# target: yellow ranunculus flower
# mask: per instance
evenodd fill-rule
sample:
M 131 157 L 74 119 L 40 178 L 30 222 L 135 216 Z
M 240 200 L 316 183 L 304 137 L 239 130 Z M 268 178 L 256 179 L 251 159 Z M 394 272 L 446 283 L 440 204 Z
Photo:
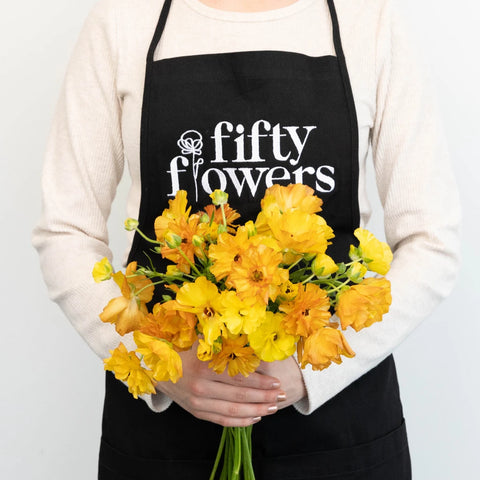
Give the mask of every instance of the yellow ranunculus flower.
M 305 340 L 304 349 L 301 361 L 301 367 L 304 368 L 307 364 L 311 364 L 313 370 L 321 370 L 330 366 L 332 361 L 338 364 L 342 362 L 340 354 L 350 358 L 356 355 L 348 344 L 341 331 L 330 327 L 325 327 L 319 329 Z
M 266 306 L 263 302 L 259 303 L 255 297 L 248 297 L 242 300 L 234 290 L 226 290 L 221 292 L 219 304 L 220 306 L 220 319 L 227 327 L 231 334 L 238 334 L 242 333 L 247 334 L 253 331 L 264 321 L 266 312 Z
M 114 372 L 116 379 L 127 382 L 129 392 L 136 398 L 145 393 L 151 394 L 155 393 L 155 389 L 153 379 L 153 374 L 142 367 L 139 359 L 134 352 L 128 352 L 124 344 L 120 343 L 116 350 L 110 351 L 111 357 L 104 360 L 104 366 L 105 370 Z
M 104 257 L 100 262 L 96 262 L 93 270 L 92 275 L 96 283 L 107 280 L 111 279 L 113 274 L 113 268 L 109 261 L 107 257 Z
M 282 322 L 284 315 L 268 311 L 264 322 L 253 332 L 248 335 L 248 340 L 250 345 L 261 360 L 269 362 L 286 359 L 294 353 L 296 348 L 296 336 L 287 334 L 282 326 Z
M 385 278 L 368 278 L 363 280 L 360 284 L 352 286 L 338 295 L 338 302 L 336 308 L 336 314 L 340 318 L 342 329 L 346 329 L 349 325 L 357 331 L 358 331 L 373 324 L 375 322 L 381 321 L 383 314 L 387 313 L 392 300 L 390 289 L 390 282 Z
M 390 248 L 387 243 L 379 241 L 372 233 L 365 229 L 357 228 L 354 233 L 354 234 L 360 243 L 359 247 L 361 250 L 362 257 L 367 265 L 368 270 L 384 275 L 389 271 L 391 263 L 393 259 L 393 255 Z
M 268 224 L 274 237 L 278 242 L 280 246 L 283 250 L 290 250 L 296 253 L 324 253 L 330 243 L 327 241 L 334 237 L 333 231 L 327 224 L 323 218 L 317 215 L 305 213 L 297 210 L 291 209 L 282 214 L 278 212 L 273 214 Z
M 197 348 L 197 356 L 199 360 L 204 361 L 210 361 L 212 358 L 214 353 L 213 350 L 213 346 L 209 344 L 202 339 L 199 339 L 199 342 Z
M 182 375 L 182 363 L 179 354 L 165 341 L 145 334 L 139 331 L 135 331 L 133 335 L 135 341 L 137 345 L 137 352 L 142 355 L 145 363 L 152 371 L 153 377 L 156 381 L 171 381 L 175 384 Z
M 311 265 L 312 272 L 318 277 L 324 277 L 330 275 L 334 273 L 338 270 L 338 266 L 331 257 L 325 254 L 317 254 Z

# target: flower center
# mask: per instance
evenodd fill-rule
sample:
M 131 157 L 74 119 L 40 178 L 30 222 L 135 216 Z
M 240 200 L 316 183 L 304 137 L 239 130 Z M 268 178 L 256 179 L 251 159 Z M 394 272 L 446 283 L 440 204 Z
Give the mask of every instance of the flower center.
M 254 270 L 252 274 L 252 280 L 256 282 L 260 282 L 263 280 L 264 276 L 262 272 L 257 270 Z
M 214 316 L 215 312 L 211 307 L 205 307 L 203 313 L 205 316 L 210 318 Z

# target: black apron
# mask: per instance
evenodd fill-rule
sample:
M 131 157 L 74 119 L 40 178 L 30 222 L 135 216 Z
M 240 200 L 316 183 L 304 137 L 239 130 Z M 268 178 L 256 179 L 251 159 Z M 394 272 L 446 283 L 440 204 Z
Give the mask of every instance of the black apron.
M 335 231 L 334 243 L 327 252 L 338 261 L 344 259 L 350 244 L 355 242 L 352 232 L 359 224 L 358 187 L 358 129 L 353 97 L 340 39 L 339 27 L 333 0 L 327 0 L 330 12 L 336 56 L 311 57 L 302 54 L 279 51 L 254 51 L 186 56 L 152 61 L 168 16 L 171 0 L 166 0 L 148 52 L 142 115 L 140 153 L 142 192 L 139 218 L 141 230 L 154 237 L 153 222 L 179 189 L 187 190 L 193 213 L 210 202 L 209 193 L 218 188 L 229 192 L 229 203 L 242 215 L 241 222 L 255 218 L 266 188 L 274 184 L 304 183 L 312 187 L 324 201 L 322 214 Z M 305 480 L 310 479 L 359 480 L 407 480 L 411 478 L 410 458 L 394 361 L 392 355 L 309 415 L 301 415 L 291 406 L 263 419 L 253 427 L 253 457 L 257 480 Z M 223 427 L 196 418 L 174 403 L 163 413 L 154 413 L 142 400 L 135 400 L 124 385 L 107 372 L 99 466 L 99 480 L 112 480 L 152 478 L 165 480 L 208 479 Z M 145 265 L 151 247 L 137 234 L 128 259 Z M 167 264 L 157 256 L 151 256 L 161 269 Z M 161 300 L 159 290 L 151 303 Z

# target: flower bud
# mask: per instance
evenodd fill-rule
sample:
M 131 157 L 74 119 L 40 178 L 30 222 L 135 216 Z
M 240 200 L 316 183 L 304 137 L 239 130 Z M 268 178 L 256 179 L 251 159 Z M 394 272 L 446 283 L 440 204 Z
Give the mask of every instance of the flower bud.
M 103 281 L 108 280 L 112 277 L 113 272 L 113 268 L 108 259 L 105 257 L 100 261 L 96 263 L 92 272 L 92 275 L 96 283 Z
M 228 201 L 228 194 L 220 189 L 215 189 L 210 195 L 211 200 L 212 198 L 212 203 L 216 206 L 225 205 Z
M 217 229 L 218 234 L 219 234 L 227 232 L 227 227 L 225 225 L 221 224 L 220 224 Z
M 165 240 L 168 247 L 172 249 L 178 248 L 181 244 L 182 242 L 182 238 L 178 235 L 170 231 L 170 232 L 166 233 L 165 236 Z
M 208 214 L 204 213 L 200 216 L 199 223 L 208 223 L 210 222 L 210 218 Z
M 348 269 L 347 273 L 347 277 L 352 281 L 356 283 L 360 283 L 367 272 L 367 267 L 360 262 L 356 262 Z
M 318 277 L 323 277 L 328 276 L 334 273 L 338 270 L 338 266 L 333 260 L 332 258 L 325 254 L 318 254 L 313 261 L 311 265 L 312 272 Z
M 201 247 L 204 243 L 204 238 L 201 236 L 197 235 L 193 235 L 192 240 L 192 244 L 196 247 Z
M 133 231 L 137 228 L 139 224 L 138 220 L 131 218 L 127 218 L 124 223 L 125 229 L 128 231 Z
M 245 223 L 245 226 L 247 230 L 249 238 L 256 235 L 257 233 L 257 231 L 254 222 L 250 220 Z

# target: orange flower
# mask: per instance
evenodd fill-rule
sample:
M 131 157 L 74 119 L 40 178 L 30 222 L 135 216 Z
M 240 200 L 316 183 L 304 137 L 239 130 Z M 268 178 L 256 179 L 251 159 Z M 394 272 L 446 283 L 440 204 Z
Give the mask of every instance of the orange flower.
M 306 339 L 304 346 L 304 351 L 301 360 L 301 367 L 304 368 L 308 363 L 312 365 L 312 370 L 321 370 L 330 366 L 332 361 L 338 364 L 342 363 L 341 354 L 351 359 L 355 354 L 340 331 L 329 327 L 325 327 L 318 330 Z
M 336 310 L 336 314 L 340 318 L 342 329 L 346 329 L 349 325 L 357 331 L 358 331 L 373 324 L 375 322 L 381 321 L 383 314 L 387 313 L 392 300 L 390 289 L 390 282 L 384 278 L 368 278 L 363 280 L 360 284 L 355 285 L 339 294 Z
M 315 284 L 306 284 L 305 286 L 299 285 L 297 295 L 292 301 L 281 304 L 279 308 L 282 312 L 286 313 L 283 323 L 286 332 L 292 335 L 299 335 L 306 337 L 321 328 L 327 325 L 331 316 L 329 311 L 330 303 L 325 291 Z
M 151 281 L 143 275 L 139 275 L 133 276 L 136 271 L 137 263 L 132 261 L 127 267 L 126 274 L 119 272 L 113 275 L 115 282 L 120 286 L 122 295 L 123 296 L 111 299 L 100 315 L 100 318 L 103 322 L 115 324 L 115 328 L 120 335 L 124 335 L 127 333 L 139 328 L 147 312 L 146 304 L 153 298 L 154 287 Z
M 190 349 L 197 338 L 196 329 L 197 319 L 195 314 L 179 310 L 179 305 L 175 300 L 171 300 L 162 304 L 158 303 L 153 307 L 153 314 L 148 314 L 140 329 L 142 333 L 155 337 L 167 340 L 173 344 L 177 351 L 184 351 Z
M 189 274 L 191 267 L 189 261 L 193 264 L 195 255 L 201 256 L 201 251 L 193 243 L 193 237 L 198 235 L 198 227 L 199 217 L 196 215 L 191 215 L 188 220 L 183 217 L 181 217 L 174 221 L 172 221 L 168 224 L 168 228 L 165 232 L 166 237 L 173 234 L 178 236 L 180 245 L 176 248 L 170 248 L 166 243 L 161 249 L 161 253 L 163 257 L 168 259 L 175 263 L 180 271 Z M 184 255 L 179 250 L 180 248 Z
M 187 219 L 188 218 L 191 207 L 187 208 L 187 192 L 183 190 L 179 190 L 173 200 L 169 200 L 169 208 L 163 210 L 162 215 L 156 218 L 154 226 L 157 240 L 163 242 L 165 234 L 169 228 L 170 221 L 177 221 L 181 218 Z
M 288 270 L 277 268 L 282 260 L 281 252 L 277 252 L 262 244 L 256 247 L 250 246 L 241 256 L 238 262 L 233 264 L 231 272 L 226 282 L 227 286 L 236 290 L 240 298 L 254 297 L 268 305 L 268 299 L 275 300 L 279 291 L 279 286 L 288 280 Z
M 110 351 L 111 357 L 104 360 L 104 366 L 105 370 L 114 372 L 116 379 L 127 382 L 129 392 L 137 399 L 139 395 L 146 393 L 152 394 L 156 392 L 154 387 L 153 374 L 142 367 L 139 359 L 134 352 L 128 352 L 124 344 L 122 342 L 115 350 Z
M 247 229 L 243 227 L 239 227 L 235 236 L 225 233 L 219 235 L 217 244 L 212 244 L 209 249 L 208 255 L 213 264 L 210 269 L 218 281 L 228 276 L 231 272 L 232 266 L 238 262 L 242 254 L 248 247 L 248 233 Z
M 222 343 L 222 350 L 218 353 L 212 355 L 212 359 L 208 366 L 220 375 L 228 366 L 228 374 L 233 377 L 239 373 L 246 377 L 257 369 L 260 363 L 260 359 L 255 354 L 252 348 L 247 346 L 248 338 L 245 334 L 237 337 L 223 338 Z
M 283 213 L 289 210 L 294 209 L 309 214 L 313 214 L 321 211 L 322 200 L 314 195 L 314 190 L 306 185 L 300 184 L 291 184 L 286 187 L 276 184 L 266 190 L 265 195 L 261 202 L 262 210 L 258 216 L 256 222 L 256 226 L 259 233 L 264 233 L 270 230 L 269 221 L 274 213 Z

